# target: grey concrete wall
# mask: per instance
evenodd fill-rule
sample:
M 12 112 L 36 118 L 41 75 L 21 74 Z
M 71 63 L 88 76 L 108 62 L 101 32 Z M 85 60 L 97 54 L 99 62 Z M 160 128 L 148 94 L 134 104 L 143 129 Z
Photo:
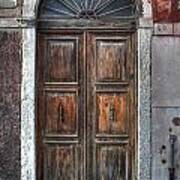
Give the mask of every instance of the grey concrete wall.
M 175 144 L 175 175 L 177 180 L 180 180 L 180 126 L 176 126 L 172 121 L 174 117 L 180 117 L 180 37 L 176 37 L 171 34 L 168 36 L 162 35 L 162 33 L 168 35 L 168 33 L 172 33 L 169 27 L 165 26 L 164 32 L 160 31 L 161 36 L 154 35 L 152 43 L 152 180 L 169 180 L 169 169 L 171 166 L 171 159 L 170 155 L 171 151 L 170 146 L 170 134 L 176 135 L 178 139 Z M 156 34 L 159 32 L 156 30 Z

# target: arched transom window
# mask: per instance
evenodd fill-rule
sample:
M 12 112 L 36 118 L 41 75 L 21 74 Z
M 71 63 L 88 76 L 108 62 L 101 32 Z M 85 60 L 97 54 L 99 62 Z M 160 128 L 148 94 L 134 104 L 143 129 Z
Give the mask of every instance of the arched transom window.
M 97 20 L 107 22 L 105 21 L 112 22 L 110 21 L 116 22 L 120 22 L 135 21 L 136 17 L 136 0 L 43 0 L 40 7 L 40 16 L 39 14 L 40 19 L 57 19 L 80 19 Z

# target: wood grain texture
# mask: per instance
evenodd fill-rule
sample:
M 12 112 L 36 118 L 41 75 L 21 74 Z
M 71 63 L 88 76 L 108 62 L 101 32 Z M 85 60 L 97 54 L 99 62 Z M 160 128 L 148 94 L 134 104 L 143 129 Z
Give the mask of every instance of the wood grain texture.
M 74 40 L 61 40 L 61 39 L 57 41 L 49 40 L 48 39 L 47 52 L 48 52 L 47 56 L 46 81 L 49 82 L 69 82 L 76 81 L 76 77 L 77 68 L 76 63 L 78 54 L 75 52 L 77 52 L 76 41 Z
M 123 180 L 134 178 L 135 160 L 136 127 L 135 86 L 136 79 L 135 70 L 135 34 L 127 33 L 123 33 L 119 31 L 105 30 L 95 31 L 97 30 L 85 30 L 81 31 L 77 30 L 46 30 L 39 33 L 38 40 L 39 45 L 38 54 L 38 66 L 39 70 L 38 75 L 38 99 L 37 138 L 38 180 L 57 180 L 61 179 L 66 180 Z M 72 43 L 72 39 L 78 39 L 77 43 Z M 46 65 L 47 59 L 53 64 Z M 51 56 L 46 56 L 47 48 Z M 46 72 L 48 72 L 48 78 L 46 78 Z M 46 46 L 50 42 L 51 46 Z M 41 152 L 45 152 L 44 156 Z
M 126 178 L 126 161 L 127 163 L 126 154 L 126 150 L 124 147 L 116 146 L 115 147 L 111 146 L 99 146 L 97 150 L 97 164 L 98 176 L 97 174 L 98 180 L 125 180 Z
M 70 93 L 47 93 L 46 100 L 46 133 L 49 134 L 75 134 L 77 131 L 77 125 L 76 127 L 77 118 L 76 120 L 77 114 L 77 107 L 76 94 Z
M 97 99 L 97 117 L 98 131 L 99 133 L 108 134 L 121 134 L 125 133 L 125 129 L 127 108 L 126 109 L 127 103 L 126 96 L 122 95 L 110 94 L 98 94 Z
M 87 180 L 96 179 L 96 180 L 107 179 L 127 179 L 125 178 L 133 179 L 132 169 L 134 168 L 135 150 L 135 91 L 134 87 L 135 83 L 135 60 L 134 55 L 135 51 L 134 35 L 116 32 L 116 33 L 106 31 L 100 32 L 96 32 L 92 31 L 92 32 L 87 33 L 87 43 L 88 41 L 87 52 L 88 59 L 87 66 L 87 81 L 89 82 L 87 85 L 87 104 L 88 108 L 87 117 L 87 155 L 88 175 Z M 131 147 L 127 152 L 129 154 L 127 158 L 127 163 L 124 164 L 125 154 L 120 158 L 121 155 L 118 158 L 117 154 L 121 154 L 120 146 L 123 143 Z M 104 41 L 101 45 L 103 50 L 99 51 L 97 56 L 97 50 L 99 47 L 97 41 Z M 101 152 L 97 152 L 97 148 L 100 144 L 105 146 Z M 100 67 L 97 71 L 98 61 L 100 59 Z M 102 82 L 98 76 L 103 77 L 103 81 Z M 96 167 L 97 161 L 99 160 L 98 164 Z
M 48 146 L 46 150 L 44 155 L 45 157 L 45 165 L 44 169 L 45 175 L 45 180 L 52 180 L 50 179 L 57 180 L 75 180 L 77 179 L 76 174 L 77 176 L 77 170 L 75 162 L 76 162 L 75 155 L 74 147 L 72 146 L 68 146 L 62 147 L 64 146 L 60 146 L 54 145 L 56 146 Z
M 97 79 L 100 81 L 117 81 L 122 80 L 122 81 L 126 79 L 126 56 L 125 51 L 126 53 L 126 48 L 125 43 L 117 41 L 107 40 L 97 40 L 96 44 L 97 48 L 96 52 L 97 70 Z
M 42 179 L 49 180 L 83 180 L 83 172 L 85 167 L 84 160 L 84 128 L 84 123 L 85 119 L 84 112 L 84 60 L 82 50 L 84 45 L 83 42 L 83 36 L 81 32 L 60 31 L 57 33 L 39 33 L 38 39 L 39 43 L 38 50 L 38 65 L 37 63 L 38 70 L 37 79 L 38 79 L 37 116 L 37 179 L 42 180 Z

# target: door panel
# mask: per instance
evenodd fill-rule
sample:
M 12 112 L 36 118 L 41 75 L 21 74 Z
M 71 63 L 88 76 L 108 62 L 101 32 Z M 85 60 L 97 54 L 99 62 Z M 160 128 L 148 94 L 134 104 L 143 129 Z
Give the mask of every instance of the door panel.
M 44 32 L 39 34 L 38 38 L 39 42 L 38 57 L 38 101 L 37 136 L 38 145 L 37 154 L 38 161 L 37 168 L 38 180 L 82 180 L 83 178 L 85 164 L 84 155 L 85 151 L 84 142 L 85 103 L 84 66 L 84 54 L 82 50 L 84 47 L 84 35 L 80 32 L 60 32 L 56 33 L 52 32 Z
M 87 149 L 88 155 L 87 159 L 88 165 L 88 173 L 89 171 L 88 180 L 123 180 L 132 179 L 131 169 L 133 165 L 133 161 L 132 156 L 134 156 L 134 140 L 135 136 L 134 132 L 135 124 L 135 93 L 134 89 L 135 83 L 135 73 L 134 69 L 135 65 L 134 50 L 135 43 L 134 42 L 134 35 L 130 34 L 125 34 L 105 31 L 100 33 L 96 32 L 89 32 L 87 35 L 87 41 L 89 45 L 87 48 L 87 80 L 88 84 L 87 91 L 87 103 L 88 109 L 87 118 L 88 130 Z
M 77 129 L 78 112 L 77 104 L 78 100 L 77 99 L 78 97 L 77 92 L 49 92 L 47 93 L 46 94 L 46 104 L 45 108 L 46 112 L 45 131 L 46 134 L 63 135 L 77 135 L 78 130 Z
M 97 161 L 96 163 L 97 175 L 97 179 L 100 180 L 112 180 L 110 179 L 117 180 L 122 180 L 127 179 L 127 168 L 126 170 L 127 164 L 125 164 L 129 161 L 127 161 L 128 155 L 126 149 L 124 146 L 116 145 L 112 145 L 106 144 L 108 145 L 98 145 L 96 151 L 96 157 Z
M 44 168 L 45 180 L 57 180 L 55 179 L 62 180 L 67 180 L 78 179 L 78 158 L 77 149 L 75 146 L 69 145 L 64 146 L 54 145 L 46 145 L 44 153 L 45 160 L 44 164 L 45 166 Z
M 51 38 L 47 38 L 47 51 L 46 68 L 46 80 L 50 82 L 73 82 L 77 81 L 78 77 L 78 47 L 79 39 L 75 37 L 65 37 L 67 38 L 62 37 L 58 39 L 58 37 L 53 37 Z
M 133 179 L 133 173 L 135 158 L 135 142 L 136 138 L 135 127 L 136 120 L 135 101 L 135 35 L 130 33 L 124 33 L 116 31 L 97 31 L 93 30 L 79 31 L 71 30 L 63 31 L 59 30 L 57 31 L 44 31 L 39 33 L 38 38 L 38 71 L 37 132 L 37 166 L 38 180 L 123 180 L 129 180 Z
M 124 134 L 126 131 L 127 110 L 127 100 L 126 93 L 100 92 L 99 92 L 96 94 L 97 98 L 97 106 L 96 110 L 97 128 L 97 133 L 101 135 L 106 134 L 112 135 L 115 134 Z
M 95 51 L 96 67 L 97 71 L 96 75 L 97 79 L 97 81 L 116 81 L 125 80 L 126 78 L 126 52 L 127 48 L 126 47 L 125 40 L 121 39 L 118 38 L 120 37 L 101 37 L 103 38 L 97 37 L 95 41 L 96 50 Z

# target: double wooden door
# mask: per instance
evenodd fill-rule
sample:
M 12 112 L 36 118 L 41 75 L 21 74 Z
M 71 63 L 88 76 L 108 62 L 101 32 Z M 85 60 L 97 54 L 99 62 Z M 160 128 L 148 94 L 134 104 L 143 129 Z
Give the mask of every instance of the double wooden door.
M 37 122 L 36 126 L 37 130 L 37 180 L 129 180 L 134 179 L 135 173 L 135 165 L 136 119 L 136 73 L 135 69 L 136 65 L 135 56 L 136 49 L 135 40 L 136 36 L 135 33 L 123 33 L 117 30 L 84 30 L 55 30 L 47 31 L 39 31 L 38 36 L 37 80 Z

